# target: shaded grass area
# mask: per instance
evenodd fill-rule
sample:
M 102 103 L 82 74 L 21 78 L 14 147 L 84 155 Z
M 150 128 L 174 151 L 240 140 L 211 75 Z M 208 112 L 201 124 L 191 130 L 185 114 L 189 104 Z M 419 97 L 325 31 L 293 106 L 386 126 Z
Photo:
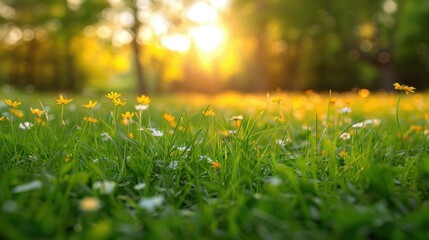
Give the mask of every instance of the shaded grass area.
M 401 101 L 397 106 L 398 94 L 374 94 L 369 96 L 356 93 L 340 94 L 304 94 L 278 93 L 268 96 L 229 94 L 214 96 L 191 95 L 154 97 L 144 110 L 135 110 L 137 103 L 133 96 L 120 96 L 128 102 L 125 106 L 116 106 L 106 97 L 73 96 L 74 100 L 69 104 L 57 105 L 54 96 L 20 94 L 15 92 L 1 96 L 23 102 L 13 110 L 1 100 L 0 111 L 5 118 L 0 123 L 0 216 L 1 236 L 10 239 L 42 238 L 93 239 L 119 238 L 132 239 L 150 238 L 155 239 L 286 239 L 427 239 L 429 235 L 428 225 L 429 165 L 427 147 L 428 95 L 403 95 Z M 40 118 L 30 113 L 30 107 L 45 110 Z M 89 109 L 81 106 L 90 100 L 99 101 L 95 107 Z M 127 111 L 135 114 L 129 119 L 123 117 Z M 402 132 L 397 127 L 396 110 Z M 23 115 L 20 119 L 15 110 L 21 110 Z

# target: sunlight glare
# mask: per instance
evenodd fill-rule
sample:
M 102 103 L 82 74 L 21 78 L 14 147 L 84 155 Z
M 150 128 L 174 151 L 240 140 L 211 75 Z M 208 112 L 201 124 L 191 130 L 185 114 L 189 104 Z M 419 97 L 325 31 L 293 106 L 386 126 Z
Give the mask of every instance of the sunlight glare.
M 199 1 L 192 5 L 189 9 L 186 14 L 189 19 L 197 23 L 207 23 L 216 22 L 218 17 L 217 10 L 212 7 L 205 2 Z
M 186 52 L 190 49 L 190 45 L 191 45 L 190 41 L 185 35 L 181 34 L 173 34 L 166 36 L 161 39 L 161 42 L 163 46 L 172 51 L 183 52 L 181 53 Z
M 213 25 L 204 25 L 204 26 L 192 28 L 190 30 L 190 34 L 197 47 L 202 51 L 208 53 L 208 52 L 212 52 L 221 46 L 221 45 L 224 41 L 225 37 L 224 33 L 220 27 Z

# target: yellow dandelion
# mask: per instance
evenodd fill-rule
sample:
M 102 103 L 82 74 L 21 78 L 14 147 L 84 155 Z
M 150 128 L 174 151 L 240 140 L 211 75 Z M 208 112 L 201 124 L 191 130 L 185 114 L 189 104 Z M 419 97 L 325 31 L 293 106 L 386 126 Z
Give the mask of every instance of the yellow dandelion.
M 37 108 L 32 109 L 34 108 L 30 107 L 30 110 L 33 115 L 35 115 L 35 116 L 40 118 L 41 116 L 44 112 L 44 110 L 41 110 Z
M 149 105 L 151 101 L 150 97 L 149 96 L 141 95 L 142 96 L 138 96 L 136 99 L 137 103 L 141 104 L 142 105 Z
M 99 199 L 94 197 L 84 197 L 79 203 L 79 207 L 82 211 L 87 212 L 94 212 L 100 209 L 101 205 L 101 203 Z
M 408 86 L 403 84 L 401 85 L 398 83 L 394 83 L 393 85 L 396 91 L 397 90 L 398 90 L 402 92 L 403 91 L 407 94 L 411 93 L 415 93 L 414 92 L 416 88 Z
M 205 111 L 204 110 L 203 115 L 207 117 L 214 116 L 215 114 L 215 112 L 211 109 L 209 109 Z
M 124 114 L 125 113 L 121 113 L 121 114 L 123 118 L 123 119 L 127 119 L 128 120 L 132 119 L 135 114 L 134 112 L 127 112 Z
M 221 166 L 219 162 L 218 161 L 217 159 L 214 163 L 213 161 L 212 167 L 215 169 L 219 169 Z
M 91 99 L 88 103 L 80 105 L 86 108 L 90 109 L 94 108 L 97 104 L 97 101 L 92 101 Z
M 13 101 L 10 99 L 6 99 L 4 100 L 6 104 L 12 108 L 17 108 L 20 104 L 21 106 L 21 102 L 17 101 Z
M 286 118 L 283 116 L 275 116 L 274 119 L 275 121 L 281 123 L 285 123 L 286 122 Z
M 130 133 L 129 131 L 128 136 L 130 139 L 134 139 L 134 135 L 131 131 Z
M 107 94 L 106 93 L 105 97 L 111 100 L 117 99 L 122 95 L 119 93 L 115 92 L 111 92 Z
M 115 106 L 125 106 L 126 102 L 125 99 L 123 100 L 119 98 L 114 98 L 116 99 L 112 99 L 112 103 L 113 102 Z
M 57 104 L 61 105 L 65 105 L 68 104 L 74 100 L 72 99 L 68 99 L 63 97 L 63 95 L 59 95 L 59 98 L 57 99 L 55 99 L 57 103 Z

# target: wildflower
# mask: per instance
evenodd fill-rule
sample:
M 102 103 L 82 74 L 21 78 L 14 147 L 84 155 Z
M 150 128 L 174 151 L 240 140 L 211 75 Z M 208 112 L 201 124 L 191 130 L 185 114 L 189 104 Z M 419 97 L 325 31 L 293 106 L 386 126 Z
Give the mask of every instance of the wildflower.
M 279 104 L 280 104 L 283 99 L 283 97 L 281 96 L 277 96 L 273 98 L 272 101 L 273 102 Z
M 124 98 L 124 100 L 121 100 L 120 98 L 116 98 L 111 101 L 113 102 L 115 106 L 125 106 L 126 102 Z
M 32 126 L 33 128 L 33 124 L 29 122 L 23 122 L 25 123 L 20 123 L 18 127 L 23 130 L 27 130 L 31 129 Z
M 38 160 L 38 157 L 36 156 L 30 155 L 28 156 L 29 160 L 36 161 Z
M 141 190 L 145 188 L 146 186 L 146 184 L 144 183 L 139 183 L 133 187 L 135 188 L 133 189 L 137 190 Z
M 165 134 L 160 130 L 158 130 L 154 128 L 148 128 L 149 131 L 151 131 L 152 135 L 156 137 L 161 137 Z
M 147 110 L 149 106 L 148 105 L 144 105 L 140 104 L 139 105 L 135 105 L 135 109 L 138 111 L 142 111 Z
M 282 179 L 280 177 L 276 176 L 269 176 L 271 177 L 267 177 L 266 176 L 265 181 L 268 185 L 273 186 L 275 187 L 280 185 L 282 183 Z
M 71 155 L 70 154 L 66 154 L 65 158 L 65 162 L 69 162 L 71 159 Z
M 370 93 L 371 92 L 367 89 L 361 89 L 358 91 L 358 95 L 363 98 L 365 98 L 369 97 Z
M 219 162 L 218 161 L 217 159 L 216 161 L 212 163 L 212 167 L 215 169 L 219 169 L 221 166 Z
M 121 113 L 121 115 L 123 118 L 124 119 L 128 120 L 132 119 L 135 114 L 134 112 L 127 112 L 124 114 L 125 113 Z
M 80 105 L 88 109 L 92 109 L 93 108 L 97 105 L 97 101 L 94 101 L 94 103 L 91 99 L 88 103 Z
M 149 212 L 153 212 L 156 208 L 162 205 L 164 201 L 164 197 L 159 195 L 157 196 L 143 198 L 139 201 L 138 206 L 143 209 L 144 209 Z
M 74 100 L 72 99 L 68 99 L 63 97 L 63 95 L 59 95 L 59 98 L 57 99 L 55 99 L 57 103 L 57 104 L 61 105 L 65 105 L 68 104 Z
M 141 104 L 142 105 L 146 105 L 146 106 L 150 104 L 151 101 L 149 96 L 141 95 L 140 97 L 139 95 L 136 99 L 137 103 Z
M 347 151 L 343 150 L 339 153 L 339 155 L 341 158 L 345 158 L 348 154 Z
M 352 111 L 353 110 L 349 107 L 344 107 L 342 108 L 338 111 L 340 114 L 351 113 Z
M 111 100 L 117 99 L 122 95 L 116 92 L 111 92 L 107 94 L 106 93 L 105 97 Z
M 243 116 L 241 115 L 237 115 L 239 116 L 234 116 L 229 119 L 232 121 L 239 121 L 243 120 Z
M 413 93 L 416 88 L 408 86 L 403 84 L 404 85 L 400 85 L 399 83 L 394 83 L 393 85 L 396 91 L 397 90 L 398 90 L 402 92 L 403 90 L 406 94 Z
M 169 124 L 173 127 L 175 127 L 176 126 L 175 117 L 167 113 L 166 112 L 163 116 L 164 119 L 169 122 Z
M 43 184 L 40 180 L 36 180 L 31 182 L 19 185 L 13 188 L 12 191 L 14 193 L 20 193 L 29 191 L 39 189 L 43 186 Z
M 12 114 L 19 118 L 23 118 L 24 115 L 22 111 L 20 110 L 11 108 L 10 110 Z
M 6 119 L 4 116 L 1 116 L 0 118 L 0 122 Z
M 171 161 L 168 166 L 169 169 L 171 169 L 175 170 L 176 169 L 178 165 L 178 161 Z
M 339 137 L 343 140 L 345 141 L 350 139 L 351 137 L 351 135 L 350 134 L 345 132 L 346 133 L 342 133 Z
M 321 152 L 322 156 L 326 156 L 327 154 L 327 150 L 323 149 Z
M 34 109 L 30 107 L 30 110 L 32 114 L 40 118 L 41 116 L 44 112 L 44 111 L 37 108 Z
M 6 104 L 12 108 L 17 108 L 20 104 L 21 106 L 21 102 L 17 101 L 13 101 L 10 99 L 6 99 L 4 100 Z
M 376 126 L 380 125 L 381 121 L 380 119 L 369 119 L 362 122 L 359 122 L 352 125 L 353 128 L 361 128 L 365 126 L 370 125 Z
M 102 137 L 102 141 L 107 141 L 111 139 L 112 139 L 110 135 L 109 134 L 105 132 L 106 133 L 101 133 L 100 136 Z
M 330 106 L 335 106 L 336 102 L 337 104 L 337 99 L 334 98 L 330 99 L 330 103 L 329 101 Z
M 128 136 L 130 139 L 134 139 L 134 135 L 131 131 L 130 133 L 129 131 Z
M 94 212 L 100 209 L 101 205 L 100 201 L 98 198 L 92 197 L 86 197 L 79 201 L 79 207 L 82 211 L 87 212 Z
M 281 146 L 285 146 L 285 141 L 282 139 L 277 139 L 275 140 L 276 144 L 277 144 Z
M 109 194 L 113 192 L 116 185 L 116 183 L 112 181 L 105 180 L 103 181 L 98 181 L 93 184 L 93 189 L 98 190 L 103 194 Z
M 84 119 L 84 121 L 91 123 L 98 123 L 98 119 L 91 117 L 92 116 L 86 117 L 86 116 L 82 119 Z
M 283 116 L 276 116 L 274 117 L 274 121 L 275 121 L 279 123 L 285 123 L 286 122 L 286 118 Z
M 205 111 L 204 110 L 203 115 L 207 117 L 214 116 L 215 114 L 215 112 L 211 109 L 209 109 Z
M 166 121 L 170 122 L 174 121 L 175 117 L 167 113 L 166 112 L 163 116 L 165 120 L 168 120 Z

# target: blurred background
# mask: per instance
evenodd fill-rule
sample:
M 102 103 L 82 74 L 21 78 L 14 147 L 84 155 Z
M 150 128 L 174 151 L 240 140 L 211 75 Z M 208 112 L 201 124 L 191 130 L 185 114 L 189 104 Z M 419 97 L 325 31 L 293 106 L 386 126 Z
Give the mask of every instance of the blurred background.
M 390 90 L 394 81 L 414 86 L 421 90 L 429 86 L 429 0 L 350 0 L 346 1 L 326 0 L 317 1 L 313 0 L 0 0 L 0 85 L 42 91 L 81 91 L 88 88 L 97 89 L 137 89 L 138 93 L 152 94 L 189 91 L 212 93 L 228 90 L 251 92 L 264 92 L 276 89 L 285 90 L 327 90 L 346 91 L 356 88 L 379 89 Z

